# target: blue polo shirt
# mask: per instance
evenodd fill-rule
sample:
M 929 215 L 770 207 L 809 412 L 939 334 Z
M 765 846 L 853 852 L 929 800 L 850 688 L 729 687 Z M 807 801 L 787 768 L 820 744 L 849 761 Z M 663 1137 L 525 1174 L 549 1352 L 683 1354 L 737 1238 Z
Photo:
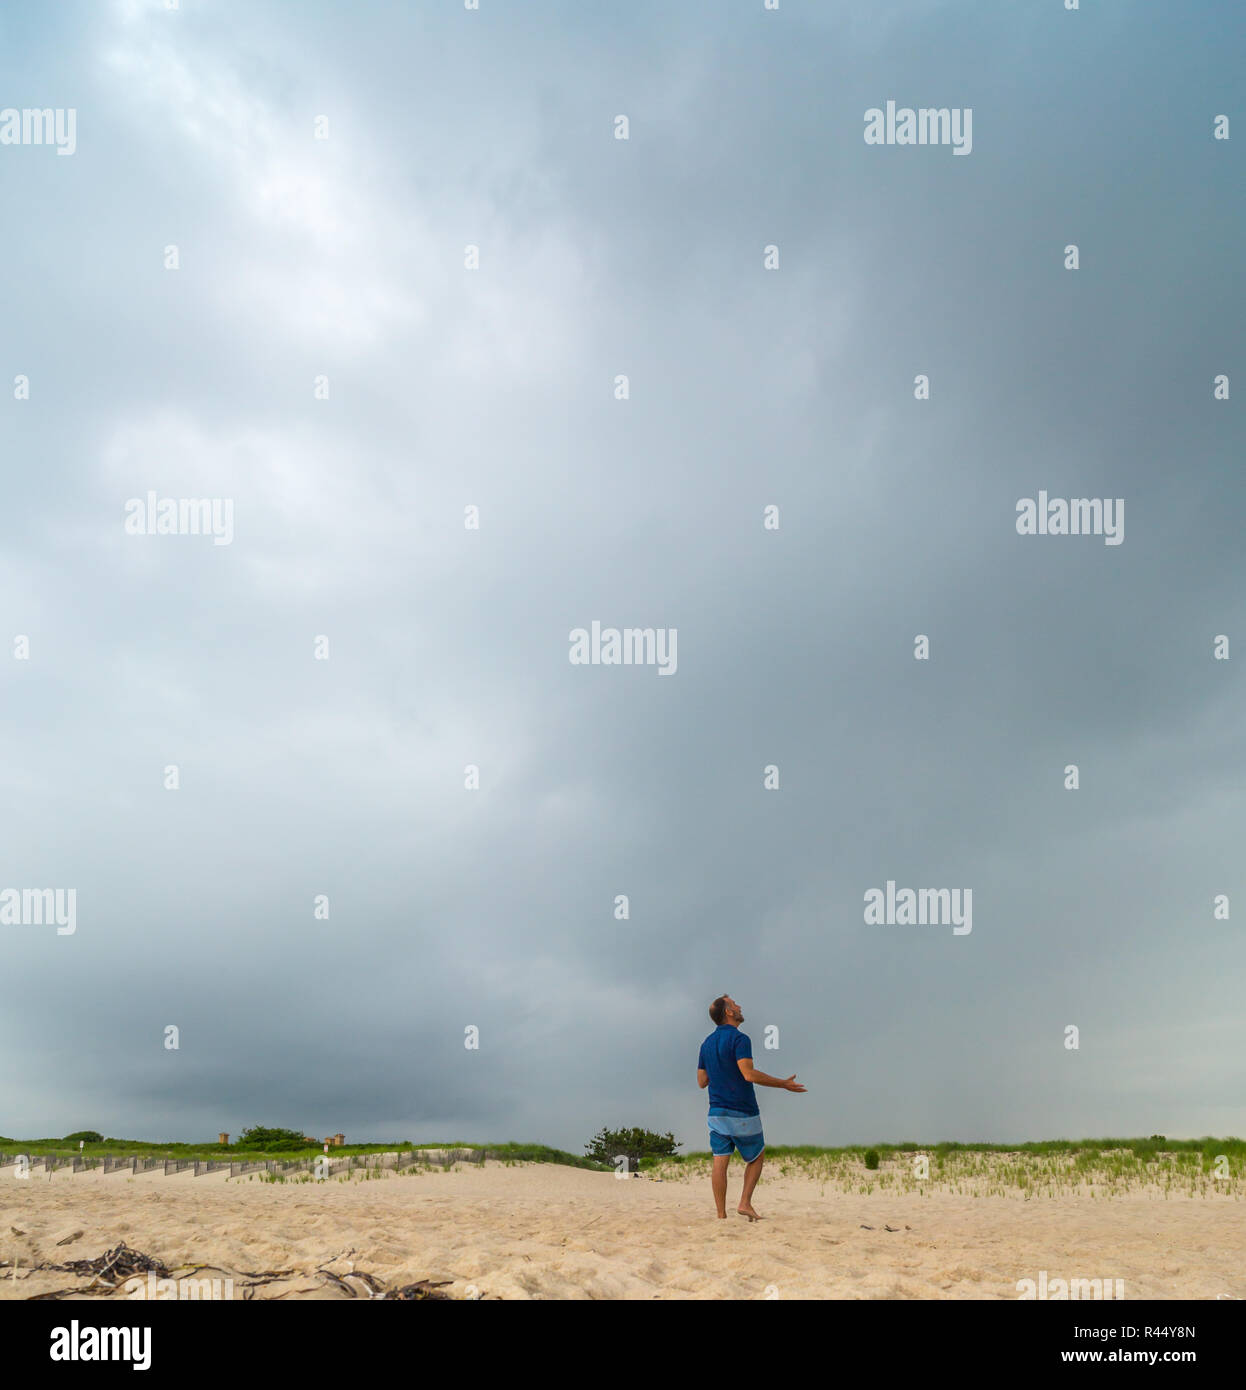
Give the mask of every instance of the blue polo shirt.
M 739 1059 L 753 1057 L 750 1038 L 738 1028 L 723 1024 L 701 1043 L 697 1069 L 707 1071 L 709 1079 L 709 1113 L 722 1112 L 747 1115 L 759 1115 L 753 1084 L 745 1080 L 738 1067 Z

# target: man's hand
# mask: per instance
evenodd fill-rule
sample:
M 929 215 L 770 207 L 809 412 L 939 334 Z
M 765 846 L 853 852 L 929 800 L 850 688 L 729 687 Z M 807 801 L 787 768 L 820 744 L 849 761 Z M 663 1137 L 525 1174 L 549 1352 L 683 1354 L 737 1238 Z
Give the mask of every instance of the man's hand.
M 740 1058 L 737 1063 L 741 1073 L 745 1080 L 756 1085 L 787 1090 L 794 1092 L 803 1092 L 807 1089 L 803 1085 L 796 1083 L 795 1074 L 785 1079 L 773 1077 L 755 1068 L 751 1058 Z

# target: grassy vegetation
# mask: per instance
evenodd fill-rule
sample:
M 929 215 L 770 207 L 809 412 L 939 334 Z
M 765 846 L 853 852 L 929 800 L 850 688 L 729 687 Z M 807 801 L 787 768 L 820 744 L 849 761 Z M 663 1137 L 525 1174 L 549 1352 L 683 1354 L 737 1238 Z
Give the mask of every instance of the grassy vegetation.
M 80 1151 L 77 1143 L 55 1138 L 21 1140 L 0 1136 L 0 1153 L 50 1154 L 69 1158 L 80 1154 L 86 1158 L 109 1156 L 214 1161 L 252 1162 L 270 1159 L 285 1162 L 313 1159 L 324 1154 L 323 1145 L 308 1146 L 301 1149 L 266 1152 L 234 1145 L 158 1142 L 109 1138 L 100 1143 L 86 1143 Z M 596 1170 L 604 1166 L 585 1157 L 543 1145 L 510 1142 L 485 1145 L 446 1141 L 426 1141 L 416 1144 L 404 1140 L 328 1147 L 328 1155 L 334 1161 L 351 1156 L 424 1150 L 485 1149 L 490 1160 L 512 1163 L 525 1162 L 545 1162 Z
M 596 1171 L 603 1171 L 610 1167 L 597 1162 L 583 1155 L 579 1155 L 542 1145 L 507 1143 L 498 1145 L 493 1144 L 485 1145 L 488 1158 L 510 1163 L 525 1162 L 541 1162 L 556 1163 Z
M 935 1191 L 1030 1198 L 1065 1193 L 1116 1195 L 1148 1187 L 1172 1194 L 1246 1196 L 1246 1140 L 1232 1137 L 1177 1140 L 1155 1135 L 1145 1138 L 1063 1139 L 1012 1144 L 943 1141 L 928 1145 L 909 1142 L 828 1148 L 808 1145 L 767 1147 L 768 1173 L 804 1175 L 841 1190 L 867 1193 L 875 1190 L 919 1194 Z M 115 1139 L 79 1146 L 64 1139 L 17 1140 L 0 1136 L 0 1151 L 100 1159 L 103 1155 L 244 1162 L 272 1159 L 287 1163 L 321 1157 L 322 1145 L 267 1153 L 239 1146 Z M 483 1149 L 488 1160 L 506 1163 L 553 1163 L 595 1171 L 611 1171 L 613 1166 L 545 1145 L 514 1143 L 479 1145 L 448 1141 L 412 1143 L 406 1140 L 329 1147 L 330 1160 L 413 1150 Z M 664 1158 L 641 1158 L 641 1170 L 669 1181 L 701 1179 L 712 1157 L 707 1151 Z M 445 1165 L 432 1153 L 403 1170 L 410 1177 L 444 1170 Z M 360 1168 L 337 1176 L 339 1181 L 371 1180 L 383 1170 Z M 298 1181 L 298 1176 L 248 1174 L 235 1180 Z M 921 1177 L 917 1157 L 928 1159 L 929 1177 Z M 867 1153 L 878 1154 L 878 1169 L 870 1169 Z
M 935 1191 L 969 1195 L 1019 1196 L 1025 1199 L 1062 1195 L 1115 1196 L 1145 1189 L 1169 1195 L 1224 1196 L 1240 1201 L 1246 1194 L 1246 1141 L 1237 1138 L 1181 1140 L 1152 1136 L 1146 1139 L 1114 1139 L 1058 1140 L 1013 1144 L 942 1142 L 927 1146 L 911 1143 L 825 1148 L 813 1146 L 776 1146 L 767 1148 L 767 1172 L 811 1178 L 838 1190 L 867 1194 L 875 1190 L 920 1195 Z M 709 1169 L 711 1154 L 699 1151 L 674 1160 L 641 1164 L 656 1176 L 675 1181 L 701 1179 Z M 878 1168 L 872 1171 L 867 1155 L 878 1154 Z M 927 1176 L 918 1160 L 925 1155 Z
M 0 1151 L 61 1155 L 69 1158 L 80 1153 L 85 1157 L 104 1155 L 149 1158 L 250 1161 L 264 1159 L 288 1160 L 313 1158 L 323 1153 L 323 1145 L 308 1146 L 302 1149 L 264 1152 L 231 1144 L 160 1142 L 109 1138 L 100 1143 L 86 1143 L 80 1151 L 78 1144 L 55 1138 L 20 1140 L 0 1137 Z M 330 1146 L 330 1156 L 388 1152 L 415 1147 L 407 1141 L 361 1145 Z

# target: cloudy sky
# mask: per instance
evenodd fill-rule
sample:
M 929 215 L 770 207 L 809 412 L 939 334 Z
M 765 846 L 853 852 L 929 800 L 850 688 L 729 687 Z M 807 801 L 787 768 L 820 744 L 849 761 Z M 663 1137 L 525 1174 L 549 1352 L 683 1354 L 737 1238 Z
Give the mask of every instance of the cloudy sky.
M 76 111 L 75 150 L 0 144 L 5 230 L 0 295 L 0 454 L 7 525 L 0 555 L 0 888 L 75 889 L 76 931 L 24 920 L 0 925 L 0 1134 L 202 1139 L 264 1123 L 364 1139 L 533 1140 L 579 1149 L 600 1125 L 646 1125 L 707 1148 L 695 1057 L 716 992 L 740 999 L 759 1067 L 804 1081 L 808 1093 L 759 1092 L 771 1143 L 1245 1133 L 1246 521 L 1242 10 L 1230 3 L 885 3 L 511 0 L 330 3 L 102 0 L 0 10 L 0 105 Z M 972 150 L 866 144 L 864 113 L 887 104 L 972 110 Z M 678 668 L 571 664 L 569 633 L 592 624 L 675 630 Z M 1124 538 L 1017 534 L 1017 501 L 1051 496 L 1124 499 Z M 897 887 L 972 890 L 972 927 L 865 923 L 864 894 Z M 148 496 L 229 503 L 233 537 L 127 534 L 126 502 Z

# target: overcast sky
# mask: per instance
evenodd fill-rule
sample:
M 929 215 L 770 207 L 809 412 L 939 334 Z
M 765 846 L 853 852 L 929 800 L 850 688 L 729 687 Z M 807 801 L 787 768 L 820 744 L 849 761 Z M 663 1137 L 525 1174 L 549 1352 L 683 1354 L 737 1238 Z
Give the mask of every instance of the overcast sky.
M 76 890 L 75 931 L 27 921 L 0 926 L 0 1134 L 203 1139 L 264 1123 L 364 1139 L 527 1140 L 580 1149 L 600 1125 L 644 1125 L 708 1147 L 695 1061 L 715 993 L 740 1000 L 758 1067 L 805 1082 L 808 1093 L 758 1092 L 771 1143 L 1245 1133 L 1246 653 L 1243 10 L 1232 3 L 802 3 L 457 3 L 98 2 L 0 9 L 0 105 L 76 111 L 75 150 L 0 143 L 5 219 L 0 297 L 0 443 L 6 536 L 0 554 L 0 887 Z M 972 148 L 866 144 L 865 112 L 887 104 L 972 110 Z M 677 667 L 571 664 L 570 632 L 593 625 L 675 630 Z M 1018 500 L 1124 498 L 1124 538 L 1017 534 Z M 972 890 L 972 927 L 866 923 L 866 893 L 896 887 Z M 127 534 L 126 502 L 148 496 L 229 503 L 233 536 Z

